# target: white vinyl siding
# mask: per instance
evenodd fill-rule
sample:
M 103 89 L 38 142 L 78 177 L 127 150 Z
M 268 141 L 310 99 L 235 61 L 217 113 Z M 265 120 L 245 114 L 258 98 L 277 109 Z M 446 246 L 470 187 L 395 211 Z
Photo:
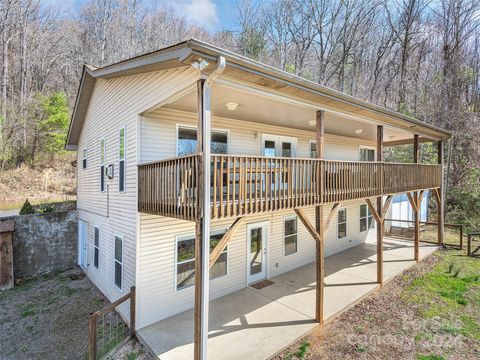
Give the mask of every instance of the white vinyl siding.
M 138 270 L 137 257 L 137 207 L 137 149 L 139 114 L 161 102 L 185 87 L 195 84 L 199 72 L 189 67 L 181 68 L 128 76 L 114 79 L 97 79 L 82 129 L 78 145 L 78 149 L 90 149 L 87 169 L 83 170 L 79 167 L 77 173 L 77 206 L 79 217 L 100 227 L 100 253 L 99 257 L 100 271 L 91 266 L 86 271 L 90 279 L 104 294 L 112 302 L 129 291 L 130 287 L 135 285 Z M 99 169 L 100 165 L 99 146 L 101 138 L 105 138 L 106 148 L 105 164 L 115 164 L 116 169 L 119 158 L 119 130 L 124 126 L 127 131 L 125 139 L 125 193 L 118 192 L 118 170 L 112 179 L 106 178 L 106 188 L 111 191 L 99 192 Z M 123 235 L 123 254 L 122 265 L 123 269 L 122 290 L 118 289 L 114 284 L 113 276 L 114 272 L 114 236 L 119 233 Z M 129 302 L 117 308 L 128 323 Z M 89 249 L 93 248 L 93 225 L 89 230 Z M 93 265 L 93 251 L 89 252 L 89 263 Z M 83 154 L 79 150 L 77 160 L 81 164 Z M 172 138 L 176 137 L 172 132 Z

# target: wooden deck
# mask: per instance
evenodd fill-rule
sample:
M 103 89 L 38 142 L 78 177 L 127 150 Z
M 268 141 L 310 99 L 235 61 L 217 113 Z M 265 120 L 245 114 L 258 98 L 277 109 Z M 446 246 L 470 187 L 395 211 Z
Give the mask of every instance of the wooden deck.
M 210 194 L 212 219 L 240 216 L 283 209 L 291 209 L 408 192 L 439 188 L 441 184 L 441 165 L 385 163 L 386 162 L 363 162 L 292 158 L 247 156 L 223 155 L 211 155 L 212 172 Z M 193 155 L 180 157 L 139 165 L 138 202 L 138 211 L 142 212 L 194 221 L 198 219 L 199 199 L 198 194 L 199 172 L 202 160 L 201 155 Z

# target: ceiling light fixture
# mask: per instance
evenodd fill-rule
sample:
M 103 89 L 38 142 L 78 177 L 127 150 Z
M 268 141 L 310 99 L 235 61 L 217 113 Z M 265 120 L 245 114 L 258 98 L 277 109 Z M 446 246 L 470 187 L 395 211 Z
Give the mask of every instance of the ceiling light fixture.
M 226 104 L 227 109 L 230 111 L 236 111 L 239 105 L 238 103 L 237 103 L 230 102 Z
M 353 131 L 357 134 L 361 134 L 363 131 L 363 129 L 356 129 Z
M 308 123 L 310 126 L 315 126 L 316 124 L 316 120 L 309 120 Z

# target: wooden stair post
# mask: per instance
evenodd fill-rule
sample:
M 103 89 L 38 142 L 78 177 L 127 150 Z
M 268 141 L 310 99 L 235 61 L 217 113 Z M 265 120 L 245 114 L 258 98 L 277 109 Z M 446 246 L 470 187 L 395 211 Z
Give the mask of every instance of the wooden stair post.
M 439 247 L 442 247 L 444 243 L 444 208 L 443 187 L 444 171 L 443 167 L 444 149 L 444 143 L 441 139 L 437 144 L 437 162 L 441 167 L 441 187 L 435 190 L 435 197 L 437 201 L 437 242 Z
M 418 204 L 418 192 L 413 192 L 413 196 L 415 200 L 415 207 L 413 212 L 414 218 L 414 258 L 418 264 L 420 260 L 419 252 L 420 232 L 419 234 L 420 228 L 420 216 L 419 212 L 420 204 Z M 414 137 L 413 152 L 413 160 L 415 164 L 419 163 L 419 135 L 415 133 Z

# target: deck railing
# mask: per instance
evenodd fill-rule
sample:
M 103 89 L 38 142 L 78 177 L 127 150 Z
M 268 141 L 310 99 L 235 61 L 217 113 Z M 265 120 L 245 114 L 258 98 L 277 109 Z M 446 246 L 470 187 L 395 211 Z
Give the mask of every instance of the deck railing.
M 359 162 L 293 158 L 224 155 L 212 155 L 211 160 L 211 204 L 212 218 L 219 218 L 332 203 L 425 189 L 438 188 L 441 183 L 441 165 L 383 163 L 379 162 Z M 194 220 L 198 206 L 198 164 L 199 154 L 139 165 L 139 211 L 190 220 Z

